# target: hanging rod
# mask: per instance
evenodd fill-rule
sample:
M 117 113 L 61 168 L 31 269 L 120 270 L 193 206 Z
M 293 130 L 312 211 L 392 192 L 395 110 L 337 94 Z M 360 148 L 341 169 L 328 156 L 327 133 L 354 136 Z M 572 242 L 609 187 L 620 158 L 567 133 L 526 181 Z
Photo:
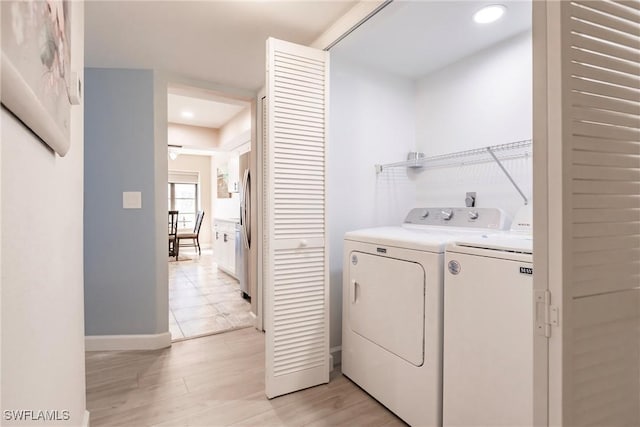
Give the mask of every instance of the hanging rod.
M 375 165 L 376 173 L 381 173 L 386 169 L 400 167 L 405 167 L 419 169 L 428 166 L 433 168 L 440 167 L 460 166 L 491 162 L 496 162 L 496 163 L 523 199 L 526 206 L 529 201 L 520 188 L 502 163 L 504 160 L 531 157 L 532 139 L 513 142 L 441 155 L 427 157 L 417 158 L 394 163 L 380 165 L 380 164 Z

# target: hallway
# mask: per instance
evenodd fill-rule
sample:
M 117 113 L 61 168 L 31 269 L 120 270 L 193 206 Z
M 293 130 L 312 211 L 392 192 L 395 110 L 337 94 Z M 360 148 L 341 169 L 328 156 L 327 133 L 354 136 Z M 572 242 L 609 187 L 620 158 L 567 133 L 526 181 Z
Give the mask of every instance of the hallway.
M 287 395 L 268 401 L 264 393 L 264 335 L 251 328 L 175 343 L 168 349 L 153 351 L 99 352 L 86 353 L 87 407 L 91 414 L 91 427 L 112 426 L 215 426 L 230 425 L 263 426 L 267 425 L 312 426 L 400 426 L 405 424 L 337 371 L 333 371 L 331 383 Z
M 169 327 L 173 340 L 188 338 L 235 329 L 253 326 L 254 320 L 250 313 L 250 303 L 240 296 L 240 290 L 238 281 L 232 277 L 218 270 L 213 258 L 212 249 L 205 249 L 199 257 L 194 251 L 185 250 L 180 252 L 180 261 L 175 261 L 170 257 L 169 266 Z

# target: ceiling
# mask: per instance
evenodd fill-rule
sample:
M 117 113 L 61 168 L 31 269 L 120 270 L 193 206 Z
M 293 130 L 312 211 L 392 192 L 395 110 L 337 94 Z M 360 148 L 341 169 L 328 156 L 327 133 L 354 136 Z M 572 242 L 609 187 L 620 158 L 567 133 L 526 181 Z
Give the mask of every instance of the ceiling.
M 265 1 L 114 1 L 85 1 L 85 65 L 89 67 L 158 69 L 177 74 L 184 78 L 195 79 L 246 90 L 257 91 L 264 83 L 265 40 L 270 36 L 302 44 L 311 43 L 354 5 L 356 1 Z
M 302 0 L 280 1 L 261 0 L 247 1 L 108 1 L 85 2 L 85 62 L 87 67 L 104 67 L 157 69 L 177 74 L 183 78 L 199 80 L 256 92 L 264 83 L 265 39 L 270 36 L 308 45 L 354 5 L 355 1 Z M 331 55 L 346 56 L 352 61 L 410 78 L 417 78 L 507 38 L 531 28 L 531 2 L 519 0 L 505 0 L 500 2 L 508 7 L 506 15 L 497 23 L 482 25 L 472 22 L 473 13 L 491 1 L 408 1 L 396 0 L 331 49 Z M 168 105 L 169 122 L 216 128 L 221 127 L 249 104 L 241 101 L 187 91 L 170 90 Z M 194 118 L 185 118 L 180 114 L 186 110 L 193 112 Z
M 504 0 L 500 1 L 394 1 L 330 50 L 332 55 L 344 56 L 355 62 L 409 78 L 416 79 L 476 52 L 531 28 L 531 2 L 519 0 Z M 472 18 L 473 14 L 483 6 L 498 3 L 507 6 L 507 12 L 500 20 L 490 24 L 476 24 Z
M 168 122 L 196 126 L 212 128 L 220 128 L 235 116 L 250 105 L 250 103 L 231 100 L 210 100 L 169 93 L 168 96 Z M 184 117 L 182 112 L 188 112 L 192 113 L 192 117 Z

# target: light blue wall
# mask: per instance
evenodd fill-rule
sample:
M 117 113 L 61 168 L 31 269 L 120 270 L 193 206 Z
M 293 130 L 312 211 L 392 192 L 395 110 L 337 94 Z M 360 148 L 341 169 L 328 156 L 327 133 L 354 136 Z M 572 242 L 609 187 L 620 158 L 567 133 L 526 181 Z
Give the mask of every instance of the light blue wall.
M 157 319 L 168 314 L 157 312 L 159 270 L 156 246 L 156 233 L 158 217 L 155 211 L 154 108 L 154 73 L 150 70 L 99 69 L 88 67 L 85 71 L 85 113 L 84 236 L 85 334 L 91 335 L 153 334 L 159 332 Z M 142 191 L 142 209 L 122 209 L 122 195 L 124 191 Z

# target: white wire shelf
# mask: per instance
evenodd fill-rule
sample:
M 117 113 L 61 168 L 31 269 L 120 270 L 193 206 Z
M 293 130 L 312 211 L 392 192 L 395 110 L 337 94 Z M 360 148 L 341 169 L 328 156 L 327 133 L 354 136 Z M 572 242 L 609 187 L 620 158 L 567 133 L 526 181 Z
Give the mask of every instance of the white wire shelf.
M 407 160 L 399 162 L 380 165 L 375 165 L 376 173 L 381 173 L 386 169 L 392 168 L 405 167 L 414 169 L 431 168 L 437 168 L 478 164 L 482 163 L 495 162 L 506 176 L 521 196 L 527 205 L 528 200 L 517 184 L 503 165 L 501 161 L 530 157 L 532 154 L 532 139 L 513 142 L 441 155 Z

